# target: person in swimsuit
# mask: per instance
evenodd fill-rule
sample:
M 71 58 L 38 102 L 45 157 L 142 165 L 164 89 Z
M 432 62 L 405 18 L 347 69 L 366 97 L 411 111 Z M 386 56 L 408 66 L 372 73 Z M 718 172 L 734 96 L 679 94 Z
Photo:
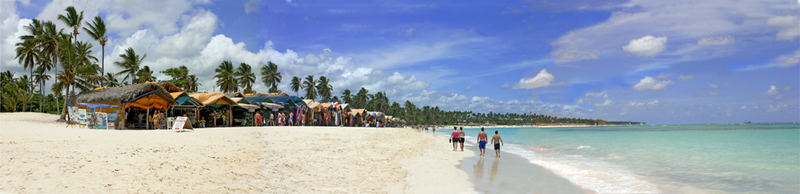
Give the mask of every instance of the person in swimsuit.
M 492 139 L 492 143 L 494 144 L 494 148 L 496 153 L 496 158 L 498 158 L 500 157 L 499 152 L 500 154 L 500 147 L 502 143 L 504 145 L 502 138 L 499 135 L 497 130 L 496 129 L 495 134 Z
M 480 132 L 477 137 L 478 142 L 479 142 L 480 155 L 482 158 L 485 154 L 486 145 L 487 141 L 487 135 L 485 132 L 483 127 L 482 127 Z
M 459 139 L 460 147 L 462 152 L 464 151 L 464 147 L 465 137 L 466 136 L 464 130 L 463 132 L 463 127 L 459 127 L 460 131 L 459 129 Z
M 451 134 L 451 141 L 453 145 L 453 151 L 457 151 L 457 147 L 458 143 L 460 140 L 459 136 L 459 132 L 457 131 L 456 127 L 454 127 L 454 131 Z

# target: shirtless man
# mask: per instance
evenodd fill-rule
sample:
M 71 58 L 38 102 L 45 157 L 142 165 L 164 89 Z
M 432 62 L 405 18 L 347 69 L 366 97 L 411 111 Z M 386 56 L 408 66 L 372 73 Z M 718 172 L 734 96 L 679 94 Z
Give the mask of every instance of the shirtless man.
M 496 154 L 496 158 L 499 158 L 500 148 L 501 145 L 504 145 L 502 138 L 499 135 L 497 130 L 496 129 L 495 134 L 492 139 L 492 143 L 493 143 Z
M 487 135 L 485 132 L 483 127 L 482 127 L 480 132 L 477 137 L 478 143 L 479 143 L 480 155 L 482 158 L 485 154 L 485 152 L 487 140 Z
M 463 127 L 459 127 L 460 131 L 459 129 L 459 139 L 460 147 L 462 152 L 464 151 L 464 147 L 465 137 L 466 136 L 464 130 L 463 132 Z

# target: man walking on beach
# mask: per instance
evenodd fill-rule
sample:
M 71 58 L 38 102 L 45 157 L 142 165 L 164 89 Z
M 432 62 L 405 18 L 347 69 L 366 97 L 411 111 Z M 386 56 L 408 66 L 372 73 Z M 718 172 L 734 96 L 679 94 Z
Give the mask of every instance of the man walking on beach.
M 492 143 L 493 143 L 496 154 L 496 158 L 499 158 L 500 148 L 501 144 L 505 145 L 504 144 L 501 137 L 499 135 L 497 130 L 496 129 L 495 134 L 492 139 Z
M 457 151 L 457 146 L 460 141 L 459 134 L 459 133 L 456 127 L 454 127 L 454 130 L 451 135 L 451 141 L 453 145 L 453 151 Z
M 479 143 L 480 155 L 482 158 L 485 154 L 485 152 L 487 140 L 487 135 L 485 132 L 483 126 L 481 129 L 481 132 L 479 133 L 477 138 Z
M 464 150 L 464 144 L 466 135 L 464 131 L 463 132 L 463 127 L 459 127 L 460 131 L 459 129 L 459 140 L 460 146 L 462 153 Z

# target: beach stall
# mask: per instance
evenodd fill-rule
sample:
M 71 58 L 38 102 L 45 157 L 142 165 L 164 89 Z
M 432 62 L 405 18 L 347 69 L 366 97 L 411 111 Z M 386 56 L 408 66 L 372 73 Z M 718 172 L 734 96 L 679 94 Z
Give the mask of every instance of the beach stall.
M 224 94 L 215 92 L 201 92 L 197 93 L 193 93 L 188 95 L 199 100 L 205 106 L 200 109 L 200 113 L 199 117 L 201 118 L 200 123 L 204 126 L 217 126 L 221 123 L 223 126 L 227 126 L 232 123 L 232 107 L 238 104 L 233 100 Z
M 351 111 L 349 113 L 350 117 L 351 115 L 351 120 L 352 126 L 364 126 L 364 123 L 367 116 L 367 112 L 369 112 L 365 109 L 351 109 Z
M 184 91 L 173 84 L 168 82 L 163 82 L 159 84 L 166 89 L 177 103 L 171 107 L 168 116 L 170 117 L 185 116 L 189 119 L 189 123 L 193 126 L 196 126 L 199 117 L 197 116 L 200 114 L 200 110 L 203 106 L 202 102 L 195 98 L 190 96 Z
M 176 103 L 168 91 L 158 84 L 154 83 L 142 83 L 118 87 L 106 88 L 100 88 L 90 91 L 84 92 L 74 97 L 70 101 L 70 109 L 77 110 L 78 115 L 84 112 L 91 114 L 104 113 L 108 120 L 106 124 L 108 128 L 152 128 L 149 124 L 154 111 L 166 112 L 170 107 Z

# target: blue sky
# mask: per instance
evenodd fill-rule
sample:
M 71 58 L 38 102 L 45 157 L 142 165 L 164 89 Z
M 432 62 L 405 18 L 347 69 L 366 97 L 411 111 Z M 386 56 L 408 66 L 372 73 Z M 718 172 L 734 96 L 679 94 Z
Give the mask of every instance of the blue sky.
M 66 6 L 73 5 L 86 12 L 86 19 L 99 15 L 109 23 L 111 41 L 106 48 L 107 68 L 111 71 L 119 70 L 111 64 L 123 49 L 130 47 L 149 56 L 143 63 L 158 71 L 183 64 L 204 79 L 202 89 L 214 92 L 213 69 L 222 60 L 247 63 L 257 67 L 269 60 L 277 63 L 285 78 L 280 88 L 287 91 L 291 76 L 322 75 L 332 78 L 337 95 L 343 90 L 364 87 L 372 91 L 386 91 L 395 102 L 409 100 L 419 105 L 439 106 L 443 109 L 546 114 L 612 120 L 631 120 L 655 123 L 739 123 L 749 120 L 756 122 L 800 122 L 800 1 L 631 1 L 353 1 L 253 0 L 233 1 L 185 0 L 144 2 L 116 1 L 4 1 L 2 5 L 2 70 L 25 72 L 13 58 L 13 45 L 23 26 L 33 18 L 54 20 Z M 263 83 L 258 83 L 255 89 L 266 90 Z M 80 40 L 92 41 L 81 34 Z

